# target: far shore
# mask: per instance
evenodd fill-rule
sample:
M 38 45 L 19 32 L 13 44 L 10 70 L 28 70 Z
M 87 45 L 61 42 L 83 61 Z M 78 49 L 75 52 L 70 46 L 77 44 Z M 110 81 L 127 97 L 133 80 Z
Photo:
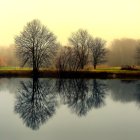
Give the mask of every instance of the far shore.
M 41 78 L 100 78 L 107 79 L 105 78 L 112 79 L 118 78 L 131 79 L 140 79 L 140 70 L 117 70 L 105 69 L 89 70 L 71 71 L 63 71 L 53 70 L 44 69 L 40 70 L 37 76 Z M 0 76 L 1 78 L 5 77 L 9 78 L 14 77 L 20 78 L 21 77 L 29 78 L 33 77 L 33 73 L 31 69 L 0 69 Z

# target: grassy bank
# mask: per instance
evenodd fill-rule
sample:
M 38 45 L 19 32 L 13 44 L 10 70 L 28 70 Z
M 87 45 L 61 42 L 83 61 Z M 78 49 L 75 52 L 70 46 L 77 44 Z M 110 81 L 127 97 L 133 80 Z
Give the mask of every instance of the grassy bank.
M 60 77 L 67 78 L 135 78 L 140 79 L 140 70 L 128 70 L 112 69 L 105 69 L 89 70 L 73 71 L 69 71 L 59 72 L 56 70 L 43 69 L 39 71 L 39 77 L 49 77 L 56 78 Z M 10 69 L 0 69 L 0 77 L 32 77 L 32 70 L 28 68 L 21 69 L 23 68 L 12 69 L 8 68 Z

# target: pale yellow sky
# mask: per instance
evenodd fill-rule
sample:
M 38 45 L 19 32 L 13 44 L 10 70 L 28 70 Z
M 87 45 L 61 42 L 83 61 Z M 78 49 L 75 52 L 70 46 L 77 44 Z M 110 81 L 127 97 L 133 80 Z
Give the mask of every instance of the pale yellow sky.
M 71 33 L 76 31 L 80 28 L 86 29 L 94 36 L 98 36 L 108 41 L 110 41 L 116 38 L 121 38 L 125 37 L 130 38 L 140 39 L 140 0 L 0 0 L 0 46 L 6 46 L 14 43 L 14 36 L 18 34 L 23 28 L 26 23 L 34 19 L 38 19 L 52 31 L 57 37 L 59 42 L 66 46 L 67 40 Z

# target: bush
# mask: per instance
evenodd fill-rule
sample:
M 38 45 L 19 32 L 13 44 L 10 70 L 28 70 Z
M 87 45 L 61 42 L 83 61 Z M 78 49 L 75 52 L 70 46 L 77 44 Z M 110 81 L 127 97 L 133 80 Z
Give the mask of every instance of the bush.
M 136 70 L 135 66 L 133 65 L 134 66 L 127 65 L 123 65 L 122 67 L 121 65 L 121 70 Z

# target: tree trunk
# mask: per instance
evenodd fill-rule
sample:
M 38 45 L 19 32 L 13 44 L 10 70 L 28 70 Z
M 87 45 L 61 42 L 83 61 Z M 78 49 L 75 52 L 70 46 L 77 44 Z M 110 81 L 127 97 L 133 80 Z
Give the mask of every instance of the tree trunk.
M 34 68 L 33 69 L 33 77 L 38 77 L 39 73 L 39 71 L 36 67 Z
M 33 43 L 33 61 L 32 59 L 33 63 L 33 77 L 38 77 L 39 73 L 38 67 L 36 65 L 35 50 L 34 45 Z

